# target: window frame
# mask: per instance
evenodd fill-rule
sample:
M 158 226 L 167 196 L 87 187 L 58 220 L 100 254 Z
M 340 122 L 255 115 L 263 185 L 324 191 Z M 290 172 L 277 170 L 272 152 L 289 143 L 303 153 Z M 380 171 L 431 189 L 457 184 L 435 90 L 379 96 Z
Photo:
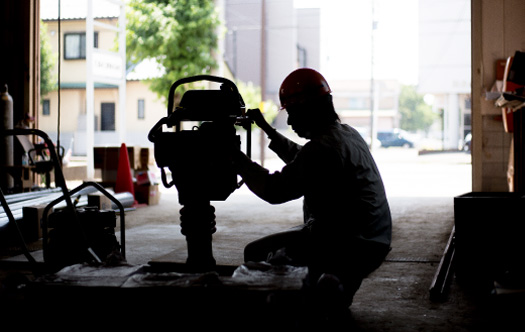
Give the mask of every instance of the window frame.
M 50 105 L 50 99 L 43 99 L 42 104 L 42 115 L 45 116 L 49 116 L 51 115 L 50 110 L 51 112 Z
M 145 118 L 145 99 L 142 98 L 137 100 L 137 119 L 140 120 L 144 120 Z M 141 106 L 142 103 L 142 108 Z
M 116 131 L 116 102 L 100 102 L 100 131 L 105 132 L 112 132 Z
M 86 41 L 86 32 L 66 32 L 68 33 L 64 33 L 63 40 L 64 38 L 63 47 L 64 60 L 85 60 L 86 58 L 86 47 L 85 49 Z M 78 52 L 79 56 L 75 57 L 72 57 L 68 56 L 67 47 L 67 37 L 69 37 L 70 36 L 78 36 L 80 39 L 78 46 L 79 48 Z M 93 44 L 94 42 L 94 48 L 98 48 L 98 33 L 96 30 L 94 33 Z M 82 54 L 82 45 L 84 45 L 84 54 Z

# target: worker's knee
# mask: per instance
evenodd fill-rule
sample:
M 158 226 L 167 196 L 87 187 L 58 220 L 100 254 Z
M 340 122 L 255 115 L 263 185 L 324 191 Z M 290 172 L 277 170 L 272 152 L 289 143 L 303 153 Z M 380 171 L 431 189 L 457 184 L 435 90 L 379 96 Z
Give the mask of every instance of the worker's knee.
M 269 253 L 265 250 L 263 248 L 258 241 L 255 241 L 250 243 L 245 246 L 243 254 L 244 254 L 244 261 L 247 262 L 254 261 L 252 262 L 265 261 Z

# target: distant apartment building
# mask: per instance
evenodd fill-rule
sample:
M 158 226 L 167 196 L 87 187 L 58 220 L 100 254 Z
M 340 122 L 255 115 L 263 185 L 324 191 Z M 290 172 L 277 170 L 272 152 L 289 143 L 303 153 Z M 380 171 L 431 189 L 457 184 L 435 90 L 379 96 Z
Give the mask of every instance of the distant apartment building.
M 279 105 L 278 90 L 283 80 L 290 72 L 299 67 L 308 67 L 321 71 L 321 8 L 294 8 L 293 0 L 275 1 L 266 1 L 266 14 L 262 14 L 262 0 L 248 2 L 240 0 L 224 0 L 227 32 L 224 58 L 235 78 L 246 82 L 250 81 L 259 86 L 265 84 L 266 98 L 274 101 Z M 372 101 L 371 97 L 370 80 L 353 80 L 329 81 L 333 92 L 335 107 L 343 121 L 354 126 L 370 128 Z M 397 98 L 400 90 L 398 81 L 375 81 L 375 88 L 377 129 L 392 129 L 398 125 L 397 112 Z M 286 114 L 281 113 L 274 124 L 282 129 L 286 126 Z M 261 78 L 261 68 L 264 64 L 267 77 Z M 265 34 L 260 31 L 265 17 Z
M 330 83 L 333 94 L 334 105 L 340 117 L 342 122 L 361 129 L 368 135 L 370 134 L 371 123 L 373 115 L 375 122 L 375 126 L 378 131 L 384 131 L 399 127 L 398 104 L 399 95 L 401 86 L 398 80 L 379 80 L 375 81 L 373 93 L 370 86 L 371 80 L 337 80 Z M 375 111 L 372 114 L 371 110 Z
M 247 1 L 237 0 L 224 0 L 224 13 L 226 29 L 224 60 L 235 78 L 243 82 L 250 82 L 259 87 L 264 94 L 263 100 L 271 100 L 279 105 L 278 90 L 283 80 L 290 72 L 299 67 L 309 67 L 319 70 L 320 42 L 320 8 L 294 8 L 294 0 L 270 1 L 264 1 L 264 12 L 262 0 Z M 286 127 L 285 114 L 280 113 L 276 121 L 277 127 Z
M 471 40 L 470 0 L 423 1 L 419 0 L 419 76 L 418 93 L 434 95 L 433 109 L 441 116 L 437 129 L 442 135 L 443 149 L 456 149 L 461 147 L 465 136 L 471 131 Z

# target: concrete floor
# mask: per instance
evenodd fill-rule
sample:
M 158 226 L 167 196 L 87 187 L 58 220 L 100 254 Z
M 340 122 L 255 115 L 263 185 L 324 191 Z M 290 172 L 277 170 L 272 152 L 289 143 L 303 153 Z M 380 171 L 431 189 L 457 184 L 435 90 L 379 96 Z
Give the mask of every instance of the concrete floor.
M 351 309 L 354 319 L 362 331 L 471 331 L 479 322 L 480 317 L 476 312 L 476 305 L 453 283 L 447 301 L 440 303 L 429 301 L 429 290 L 454 223 L 453 210 L 453 196 L 468 191 L 468 155 L 436 156 L 418 157 L 412 151 L 392 150 L 379 152 L 376 157 L 385 181 L 394 220 L 393 249 L 384 264 L 365 281 L 356 296 Z M 274 206 L 267 204 L 256 197 L 244 186 L 235 192 L 224 202 L 211 202 L 216 209 L 217 232 L 213 236 L 214 255 L 219 265 L 242 265 L 242 250 L 247 243 L 262 236 L 287 229 L 301 222 L 301 200 Z M 179 219 L 179 208 L 176 190 L 163 189 L 159 205 L 139 209 L 126 215 L 127 261 L 133 264 L 184 262 L 187 256 L 185 237 L 180 234 Z M 279 168 L 269 160 L 267 167 Z M 437 164 L 432 161 L 437 159 L 442 160 Z M 451 173 L 447 168 L 456 170 Z
M 473 293 L 462 287 L 453 278 L 443 301 L 437 302 L 430 300 L 429 289 L 436 273 L 454 223 L 454 197 L 470 191 L 470 155 L 461 153 L 421 156 L 411 150 L 382 150 L 375 153 L 375 157 L 385 182 L 393 216 L 393 249 L 382 266 L 365 280 L 357 294 L 351 309 L 358 331 L 467 331 L 486 330 L 487 326 L 499 330 L 514 323 L 513 306 L 498 298 Z M 244 186 L 235 192 L 224 202 L 211 202 L 216 209 L 217 232 L 213 237 L 214 256 L 218 264 L 233 265 L 242 264 L 242 250 L 247 243 L 256 238 L 292 227 L 301 221 L 301 200 L 273 206 L 261 201 Z M 174 189 L 163 189 L 159 205 L 136 210 L 127 216 L 128 261 L 135 264 L 150 262 L 184 262 L 186 257 L 186 245 L 184 237 L 180 233 L 177 195 Z M 271 169 L 281 167 L 270 160 L 266 166 Z
M 450 197 L 392 197 L 390 201 L 394 222 L 394 232 L 393 249 L 382 266 L 365 280 L 357 294 L 351 309 L 358 326 L 364 331 L 470 331 L 479 323 L 475 303 L 453 284 L 447 300 L 441 303 L 433 303 L 429 297 L 429 289 L 436 272 L 453 225 L 453 203 Z M 249 241 L 296 225 L 301 219 L 301 201 L 296 201 L 278 206 L 271 206 L 259 200 L 246 190 L 241 190 L 232 195 L 227 202 L 212 202 L 216 210 L 217 231 L 213 238 L 214 257 L 220 265 L 242 265 L 242 250 Z M 187 254 L 185 239 L 180 233 L 178 218 L 177 194 L 164 192 L 159 205 L 140 209 L 127 215 L 126 222 L 130 228 L 126 230 L 127 258 L 131 264 L 184 262 Z
M 375 156 L 385 182 L 393 216 L 393 249 L 382 266 L 364 281 L 354 300 L 351 310 L 355 325 L 353 330 L 368 331 L 470 331 L 500 329 L 507 322 L 514 322 L 513 306 L 508 306 L 502 299 L 468 292 L 453 279 L 444 301 L 434 302 L 429 299 L 429 288 L 433 280 L 454 224 L 453 197 L 470 191 L 470 156 L 466 154 L 450 154 L 439 156 L 419 156 L 412 151 L 402 150 L 382 151 Z M 242 250 L 247 243 L 262 236 L 290 228 L 301 222 L 301 200 L 296 200 L 285 204 L 272 206 L 256 198 L 244 185 L 223 202 L 211 202 L 216 210 L 217 231 L 213 237 L 214 256 L 219 265 L 239 266 L 242 262 Z M 184 263 L 187 255 L 185 237 L 180 233 L 178 196 L 175 189 L 162 189 L 159 205 L 140 207 L 126 214 L 126 261 L 132 265 L 172 263 Z M 280 166 L 270 161 L 269 168 Z

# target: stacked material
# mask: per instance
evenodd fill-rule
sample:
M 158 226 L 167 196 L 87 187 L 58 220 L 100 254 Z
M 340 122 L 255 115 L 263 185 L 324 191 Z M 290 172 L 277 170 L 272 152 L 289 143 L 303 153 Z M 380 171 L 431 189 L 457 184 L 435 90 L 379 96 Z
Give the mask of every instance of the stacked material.
M 38 191 L 16 194 L 6 195 L 5 198 L 15 220 L 19 220 L 23 219 L 23 207 L 46 205 L 63 196 L 62 192 L 60 188 L 56 188 L 54 189 L 47 189 Z M 72 195 L 72 198 L 75 202 L 77 207 L 86 206 L 88 201 L 87 195 L 96 193 L 97 189 L 92 187 L 87 187 Z M 118 194 L 110 193 L 125 207 L 131 207 L 134 202 L 134 198 L 132 194 L 128 192 L 116 193 Z M 3 206 L 0 206 L 0 231 L 7 227 L 9 220 L 5 210 Z M 54 206 L 56 208 L 66 207 L 66 203 L 63 201 Z M 117 205 L 113 203 L 112 209 L 117 209 Z

